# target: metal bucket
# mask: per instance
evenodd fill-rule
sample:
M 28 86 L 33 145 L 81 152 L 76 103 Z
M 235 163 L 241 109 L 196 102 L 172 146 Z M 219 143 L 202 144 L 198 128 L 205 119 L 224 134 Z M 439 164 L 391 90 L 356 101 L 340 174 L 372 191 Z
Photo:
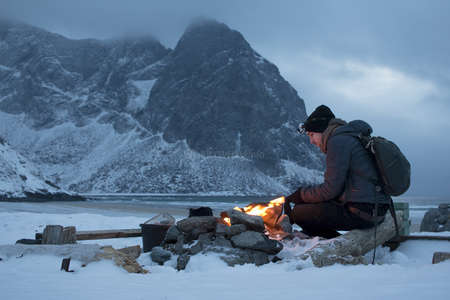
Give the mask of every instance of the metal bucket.
M 170 225 L 148 224 L 140 224 L 141 229 L 142 233 L 143 247 L 143 252 L 147 252 L 151 251 L 153 247 L 158 246 L 161 244 L 165 237 L 167 230 L 172 226 Z

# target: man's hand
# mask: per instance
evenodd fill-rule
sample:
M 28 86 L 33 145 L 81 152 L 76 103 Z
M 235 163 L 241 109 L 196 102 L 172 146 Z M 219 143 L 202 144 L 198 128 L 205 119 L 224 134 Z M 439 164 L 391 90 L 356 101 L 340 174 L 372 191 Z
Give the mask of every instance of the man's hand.
M 286 200 L 288 198 L 285 198 L 285 201 L 283 205 L 284 214 L 286 214 L 289 218 L 290 224 L 294 224 L 294 220 L 291 207 L 290 202 Z
M 301 198 L 301 187 L 294 192 L 294 193 L 290 195 L 285 197 L 284 209 L 284 213 L 288 216 L 291 224 L 294 224 L 295 222 L 293 214 L 291 207 L 291 203 L 299 204 L 303 202 Z
M 302 188 L 300 186 L 300 188 L 295 191 L 295 192 L 290 195 L 286 197 L 285 198 L 285 203 L 287 202 L 291 203 L 300 204 L 305 202 L 302 200 L 301 193 Z

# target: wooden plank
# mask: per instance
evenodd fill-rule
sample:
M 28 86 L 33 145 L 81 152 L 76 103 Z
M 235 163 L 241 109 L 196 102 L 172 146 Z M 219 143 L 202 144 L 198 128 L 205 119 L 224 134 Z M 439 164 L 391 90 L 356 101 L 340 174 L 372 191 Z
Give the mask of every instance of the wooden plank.
M 126 229 L 106 230 L 84 231 L 77 231 L 76 234 L 76 239 L 79 240 L 86 240 L 107 239 L 116 238 L 137 237 L 142 236 L 141 230 L 140 228 L 138 229 Z
M 73 272 L 73 270 L 69 270 L 70 263 L 71 259 L 71 257 L 67 257 L 69 258 L 63 258 L 61 266 L 61 270 L 63 270 L 67 272 Z
M 417 235 L 408 235 L 406 236 L 400 236 L 399 239 L 402 242 L 408 240 L 437 240 L 446 241 L 450 241 L 450 236 L 435 236 Z
M 433 254 L 432 263 L 432 264 L 436 264 L 443 261 L 448 260 L 450 259 L 450 252 L 436 252 Z

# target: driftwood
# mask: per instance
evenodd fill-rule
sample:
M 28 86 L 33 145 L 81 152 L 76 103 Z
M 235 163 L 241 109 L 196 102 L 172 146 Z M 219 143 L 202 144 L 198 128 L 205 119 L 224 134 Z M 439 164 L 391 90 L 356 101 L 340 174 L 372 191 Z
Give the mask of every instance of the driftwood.
M 363 255 L 374 249 L 374 245 L 378 246 L 393 238 L 396 235 L 393 217 L 388 213 L 385 218 L 384 222 L 377 226 L 376 233 L 376 241 L 374 244 L 374 228 L 362 230 L 352 230 L 336 238 L 324 241 L 321 242 L 311 249 L 305 252 L 301 257 L 304 260 L 311 258 L 313 264 L 318 267 L 331 265 L 336 263 L 349 264 L 354 264 L 365 263 Z M 397 219 L 402 219 L 402 211 L 396 213 L 397 215 Z M 398 226 L 401 227 L 401 222 Z

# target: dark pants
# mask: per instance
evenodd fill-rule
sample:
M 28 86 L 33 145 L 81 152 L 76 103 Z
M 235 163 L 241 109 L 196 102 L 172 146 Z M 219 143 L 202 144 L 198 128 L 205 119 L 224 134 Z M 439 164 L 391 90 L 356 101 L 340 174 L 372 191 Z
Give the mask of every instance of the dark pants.
M 333 238 L 340 235 L 336 230 L 341 230 L 346 231 L 354 229 L 366 229 L 374 226 L 374 223 L 368 220 L 365 220 L 350 212 L 347 207 L 341 205 L 333 201 L 325 202 L 311 204 L 309 203 L 295 205 L 292 211 L 293 221 L 302 228 L 304 233 L 310 236 L 320 236 L 326 238 Z M 383 215 L 386 211 L 383 207 L 383 211 L 379 213 Z

